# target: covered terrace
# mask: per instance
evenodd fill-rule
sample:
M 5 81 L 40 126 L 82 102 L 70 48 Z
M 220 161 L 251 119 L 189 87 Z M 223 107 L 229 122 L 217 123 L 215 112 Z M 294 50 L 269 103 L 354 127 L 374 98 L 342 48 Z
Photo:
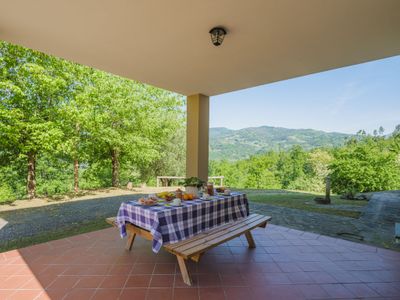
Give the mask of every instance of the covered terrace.
M 392 56 L 400 54 L 400 2 L 396 0 L 347 0 L 217 1 L 162 1 L 158 0 L 138 1 L 15 0 L 2 2 L 0 13 L 0 39 L 27 47 L 169 90 L 187 96 L 187 141 L 186 176 L 197 176 L 206 180 L 208 173 L 209 98 L 215 95 Z M 258 247 L 250 252 L 245 246 L 241 237 L 218 247 L 206 254 L 200 265 L 193 265 L 194 284 L 191 288 L 183 285 L 173 256 L 163 252 L 156 255 L 151 253 L 148 242 L 139 239 L 131 253 L 125 252 L 120 239 L 114 229 L 108 229 L 0 254 L 0 299 L 254 299 L 375 298 L 400 299 L 400 257 L 399 253 L 276 226 L 268 226 L 266 230 L 260 229 L 254 232 Z M 217 48 L 211 43 L 209 29 L 222 25 L 227 31 L 223 44 Z

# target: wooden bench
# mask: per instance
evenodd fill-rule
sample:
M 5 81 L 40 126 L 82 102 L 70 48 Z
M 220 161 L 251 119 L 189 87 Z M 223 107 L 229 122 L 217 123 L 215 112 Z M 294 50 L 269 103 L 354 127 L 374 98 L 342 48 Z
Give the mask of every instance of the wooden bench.
M 258 227 L 265 228 L 271 217 L 257 214 L 251 214 L 250 216 L 228 224 L 222 225 L 216 228 L 177 243 L 164 245 L 164 248 L 169 252 L 176 255 L 177 259 L 183 279 L 186 284 L 191 285 L 192 281 L 186 264 L 186 260 L 190 259 L 198 263 L 203 254 L 208 250 L 237 237 L 244 234 L 248 242 L 249 248 L 255 248 L 256 246 L 254 240 L 250 231 Z M 131 250 L 136 234 L 148 240 L 154 239 L 149 231 L 132 224 L 126 224 L 126 229 L 128 236 L 126 247 L 127 250 Z M 113 217 L 105 219 L 108 223 L 116 227 L 116 218 Z

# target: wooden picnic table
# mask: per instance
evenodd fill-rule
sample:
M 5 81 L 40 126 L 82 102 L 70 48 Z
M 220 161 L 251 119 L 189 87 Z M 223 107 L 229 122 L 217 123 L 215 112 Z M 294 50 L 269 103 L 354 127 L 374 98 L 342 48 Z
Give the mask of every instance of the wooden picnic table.
M 153 251 L 158 252 L 161 247 L 176 256 L 184 282 L 191 286 L 192 281 L 186 265 L 188 259 L 198 262 L 203 254 L 208 250 L 244 234 L 251 249 L 256 247 L 255 243 L 251 233 L 252 228 L 265 227 L 272 217 L 255 214 L 249 215 L 248 203 L 245 194 L 238 193 L 228 197 L 216 197 L 215 199 L 202 201 L 198 199 L 187 201 L 180 207 L 161 206 L 157 207 L 143 207 L 134 202 L 122 203 L 117 217 L 107 218 L 108 223 L 119 228 L 122 236 L 128 236 L 126 249 L 130 251 L 137 235 L 153 242 Z

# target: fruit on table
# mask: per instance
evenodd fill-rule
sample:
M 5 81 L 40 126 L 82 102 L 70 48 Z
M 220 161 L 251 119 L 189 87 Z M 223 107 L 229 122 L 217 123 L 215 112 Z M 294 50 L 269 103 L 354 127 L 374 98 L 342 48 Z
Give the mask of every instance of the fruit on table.
M 189 193 L 185 193 L 183 196 L 183 200 L 193 200 L 194 198 L 194 194 Z
M 173 198 L 175 197 L 175 193 L 174 192 L 164 191 L 166 192 L 161 192 L 157 194 L 157 197 L 165 199 L 173 197 Z

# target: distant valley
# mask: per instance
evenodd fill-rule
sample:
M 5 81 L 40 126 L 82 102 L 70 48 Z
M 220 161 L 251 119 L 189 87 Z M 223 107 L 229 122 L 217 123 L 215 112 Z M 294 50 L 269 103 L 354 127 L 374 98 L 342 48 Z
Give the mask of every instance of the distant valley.
M 299 145 L 308 150 L 313 148 L 322 147 L 333 147 L 343 145 L 346 139 L 353 135 L 334 132 L 327 132 L 310 129 L 290 129 L 278 127 L 264 126 L 259 127 L 253 127 L 236 130 L 232 130 L 224 127 L 210 128 L 210 159 L 213 160 L 225 159 L 232 160 L 242 159 L 258 153 L 262 153 L 271 150 L 285 150 L 290 148 L 295 145 Z

